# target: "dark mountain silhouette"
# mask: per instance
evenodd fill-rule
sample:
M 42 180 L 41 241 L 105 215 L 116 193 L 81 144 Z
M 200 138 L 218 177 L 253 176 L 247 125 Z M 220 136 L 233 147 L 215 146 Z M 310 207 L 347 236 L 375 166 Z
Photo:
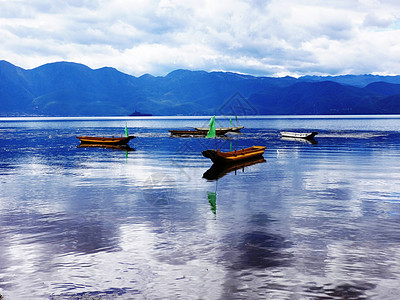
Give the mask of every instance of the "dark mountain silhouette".
M 364 89 L 375 93 L 379 95 L 384 95 L 389 96 L 393 95 L 400 94 L 400 84 L 394 84 L 386 82 L 378 81 L 380 82 L 376 82 L 368 84 Z
M 364 87 L 371 83 L 380 82 L 380 81 L 389 83 L 400 84 L 400 76 L 382 76 L 376 75 L 367 74 L 363 75 L 353 75 L 331 76 L 305 76 L 301 78 L 302 80 L 315 82 L 316 81 L 333 81 L 342 84 L 346 85 L 350 85 L 360 87 Z
M 28 71 L 5 61 L 0 61 L 0 116 L 9 116 L 40 115 L 45 116 L 127 116 L 136 111 L 156 115 L 191 115 L 244 113 L 240 111 L 233 111 L 233 107 L 227 108 L 227 102 L 238 107 L 244 104 L 252 107 L 246 113 L 255 114 L 377 114 L 400 113 L 400 76 L 353 75 L 321 77 L 315 76 L 274 78 L 270 77 L 258 77 L 227 72 L 215 72 L 176 70 L 163 77 L 156 77 L 148 74 L 138 77 L 125 74 L 113 68 L 92 69 L 81 64 L 67 62 L 49 63 Z
M 343 85 L 330 81 L 323 81 L 321 82 L 299 82 L 285 88 L 272 89 L 261 93 L 253 94 L 249 99 L 261 114 L 365 114 L 376 113 L 370 107 L 372 101 L 374 101 L 377 97 L 375 93 L 364 89 L 351 86 Z

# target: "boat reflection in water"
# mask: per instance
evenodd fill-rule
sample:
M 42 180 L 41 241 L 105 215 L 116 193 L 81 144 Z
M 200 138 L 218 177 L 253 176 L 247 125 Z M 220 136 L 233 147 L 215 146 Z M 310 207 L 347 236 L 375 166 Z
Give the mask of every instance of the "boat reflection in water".
M 314 138 L 309 139 L 301 138 L 287 137 L 283 137 L 282 135 L 281 140 L 284 141 L 291 141 L 300 142 L 308 144 L 318 144 L 318 140 L 317 142 Z
M 97 144 L 81 143 L 81 144 L 76 147 L 79 148 L 101 148 L 115 150 L 131 151 L 135 151 L 136 150 L 128 145 L 115 145 L 101 144 Z
M 242 172 L 244 172 L 244 168 L 253 165 L 266 162 L 266 160 L 262 157 L 257 157 L 255 158 L 251 158 L 244 161 L 236 162 L 238 163 L 222 164 L 215 163 L 203 174 L 203 178 L 207 179 L 208 180 L 216 180 L 223 177 L 224 176 L 229 173 L 234 172 L 235 172 L 235 176 L 237 170 L 242 169 Z

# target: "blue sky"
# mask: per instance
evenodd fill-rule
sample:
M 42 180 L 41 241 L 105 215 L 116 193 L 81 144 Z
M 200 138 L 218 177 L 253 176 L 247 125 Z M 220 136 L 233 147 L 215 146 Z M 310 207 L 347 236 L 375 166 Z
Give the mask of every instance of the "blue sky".
M 137 76 L 147 73 L 155 75 L 164 75 L 177 68 L 208 71 L 219 70 L 266 76 L 336 75 L 345 74 L 378 74 L 387 75 L 400 74 L 400 0 L 239 0 L 157 0 L 0 0 L 0 58 L 27 69 L 55 61 L 71 61 L 85 64 L 92 68 L 113 67 L 123 72 Z

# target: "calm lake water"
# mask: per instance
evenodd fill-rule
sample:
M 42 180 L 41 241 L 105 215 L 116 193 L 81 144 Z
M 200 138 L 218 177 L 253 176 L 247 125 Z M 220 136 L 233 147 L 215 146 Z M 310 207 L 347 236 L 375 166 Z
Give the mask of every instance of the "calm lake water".
M 184 138 L 171 138 L 168 129 L 180 129 L 207 125 L 209 118 L 100 118 L 72 119 L 0 118 L 0 293 L 6 299 L 377 299 L 399 299 L 400 288 L 400 116 L 366 117 L 274 117 L 241 119 L 240 123 L 245 126 L 241 134 L 229 134 L 226 139 Z M 202 150 L 217 147 L 225 150 L 252 145 L 267 145 L 263 160 L 236 170 L 226 170 L 202 177 L 213 163 L 201 155 Z M 136 138 L 129 143 L 135 151 L 78 147 L 77 135 L 122 135 L 126 124 Z M 318 131 L 315 144 L 279 138 L 280 130 Z M 217 126 L 227 126 L 230 121 L 217 118 Z

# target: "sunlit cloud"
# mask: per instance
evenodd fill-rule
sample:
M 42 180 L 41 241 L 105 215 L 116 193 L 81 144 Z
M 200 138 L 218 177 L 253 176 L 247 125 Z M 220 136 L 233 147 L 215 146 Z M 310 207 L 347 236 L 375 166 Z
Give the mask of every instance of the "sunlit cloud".
M 136 76 L 148 73 L 155 75 L 164 75 L 178 68 L 229 71 L 270 76 L 315 74 L 319 75 L 358 74 L 368 73 L 383 74 L 392 74 L 396 72 L 400 58 L 398 37 L 400 32 L 400 4 L 396 1 L 361 0 L 357 1 L 273 0 L 192 1 L 174 0 L 110 1 L 90 0 L 86 1 L 38 0 L 0 1 L 0 33 L 4 39 L 0 47 L 1 58 L 24 68 L 33 68 L 45 63 L 57 61 L 72 61 L 85 64 L 92 68 L 110 66 Z

